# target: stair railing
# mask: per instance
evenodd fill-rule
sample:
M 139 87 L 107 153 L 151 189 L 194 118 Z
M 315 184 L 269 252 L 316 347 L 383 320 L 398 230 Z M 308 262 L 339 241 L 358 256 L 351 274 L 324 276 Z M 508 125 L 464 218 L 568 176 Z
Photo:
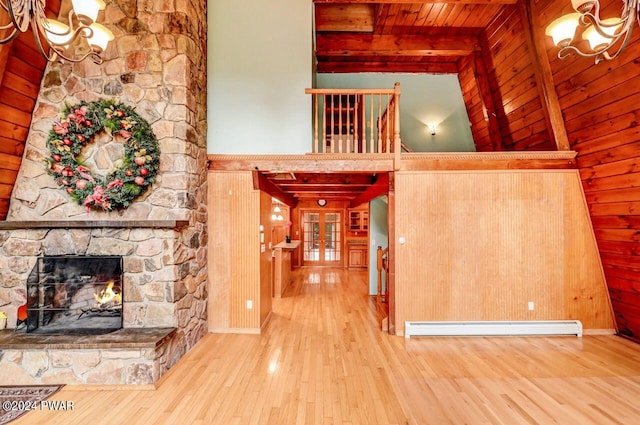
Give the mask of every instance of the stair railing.
M 386 303 L 388 299 L 388 274 L 389 270 L 388 257 L 388 247 L 383 250 L 381 246 L 377 246 L 377 270 L 378 274 L 377 283 L 377 296 L 379 301 Z
M 396 83 L 393 89 L 306 89 L 305 92 L 312 95 L 313 127 L 313 153 L 391 153 L 401 149 L 400 128 L 400 84 Z

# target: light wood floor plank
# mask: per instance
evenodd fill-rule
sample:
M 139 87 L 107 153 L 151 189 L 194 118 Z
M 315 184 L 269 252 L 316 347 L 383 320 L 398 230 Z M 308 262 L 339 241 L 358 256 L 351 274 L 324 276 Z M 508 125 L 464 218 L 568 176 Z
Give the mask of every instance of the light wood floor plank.
M 284 425 L 420 425 L 499 424 L 624 425 L 637 423 L 640 416 L 640 346 L 617 336 L 461 338 L 413 338 L 409 340 L 381 333 L 375 304 L 366 294 L 368 286 L 366 272 L 350 272 L 340 269 L 301 269 L 293 273 L 294 280 L 281 299 L 274 300 L 272 318 L 262 335 L 209 334 L 169 372 L 156 391 L 64 389 L 51 398 L 55 400 L 72 400 L 76 406 L 73 412 L 33 411 L 17 420 L 14 424 L 81 425 L 121 424 Z

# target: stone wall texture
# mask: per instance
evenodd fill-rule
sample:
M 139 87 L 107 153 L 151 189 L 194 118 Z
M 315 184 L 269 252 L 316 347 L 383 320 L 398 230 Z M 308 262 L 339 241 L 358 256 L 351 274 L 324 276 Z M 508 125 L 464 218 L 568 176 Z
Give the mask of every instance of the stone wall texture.
M 8 312 L 10 325 L 15 322 L 15 310 L 23 302 L 20 290 L 36 256 L 99 252 L 125 256 L 126 288 L 125 327 L 148 326 L 173 326 L 179 328 L 176 337 L 181 343 L 173 354 L 187 352 L 207 331 L 206 178 L 206 0 L 111 0 L 99 18 L 116 36 L 104 53 L 104 64 L 98 65 L 88 60 L 78 63 L 50 64 L 44 75 L 20 171 L 11 199 L 8 221 L 27 220 L 41 221 L 62 220 L 187 220 L 190 226 L 175 230 L 163 230 L 143 228 L 128 230 L 118 229 L 16 230 L 0 232 L 0 271 L 4 289 L 0 289 L 0 310 Z M 46 171 L 43 160 L 51 154 L 46 148 L 47 136 L 63 105 L 108 98 L 131 106 L 151 124 L 160 146 L 160 168 L 156 183 L 127 209 L 121 212 L 86 211 L 62 191 Z M 65 16 L 70 2 L 64 0 L 61 15 Z

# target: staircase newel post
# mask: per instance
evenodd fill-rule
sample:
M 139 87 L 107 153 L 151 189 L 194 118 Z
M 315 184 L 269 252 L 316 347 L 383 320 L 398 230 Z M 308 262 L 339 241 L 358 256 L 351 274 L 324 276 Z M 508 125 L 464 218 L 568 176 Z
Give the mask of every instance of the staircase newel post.
M 400 168 L 400 164 L 402 144 L 400 136 L 400 104 L 401 86 L 399 82 L 396 82 L 394 86 L 394 101 L 395 105 L 394 112 L 394 133 L 393 137 L 394 155 L 394 170 L 398 170 Z

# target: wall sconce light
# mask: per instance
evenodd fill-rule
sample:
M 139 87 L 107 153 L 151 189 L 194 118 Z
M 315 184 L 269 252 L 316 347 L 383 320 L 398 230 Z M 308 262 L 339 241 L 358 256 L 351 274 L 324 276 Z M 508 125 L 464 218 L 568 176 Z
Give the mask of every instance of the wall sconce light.
M 584 57 L 594 57 L 596 64 L 603 60 L 611 60 L 618 56 L 628 43 L 630 38 L 635 20 L 640 19 L 638 12 L 638 0 L 623 0 L 624 4 L 621 18 L 600 19 L 600 5 L 598 0 L 572 0 L 572 6 L 577 13 L 570 13 L 559 18 L 550 23 L 544 32 L 553 39 L 554 44 L 559 48 L 558 57 L 565 60 L 572 52 Z M 588 41 L 589 49 L 585 49 L 575 44 L 581 39 L 575 40 L 577 30 L 582 27 L 581 38 Z M 619 46 L 615 52 L 613 46 Z
M 46 5 L 46 0 L 12 0 L 0 2 L 0 6 L 5 12 L 10 22 L 0 27 L 0 31 L 7 30 L 8 35 L 0 40 L 0 45 L 12 41 L 21 32 L 25 32 L 31 27 L 38 50 L 48 61 L 65 60 L 71 62 L 79 62 L 90 56 L 98 65 L 103 61 L 101 55 L 114 36 L 106 27 L 95 22 L 97 18 L 99 11 L 105 8 L 105 2 L 101 0 L 72 0 L 72 7 L 68 17 L 68 25 L 57 20 L 48 18 L 45 13 Z M 88 52 L 75 55 L 75 47 L 85 39 L 89 48 Z M 49 53 L 46 52 L 45 45 L 49 46 Z M 6 23 L 6 18 L 1 20 Z
M 432 136 L 435 136 L 437 127 L 438 126 L 434 123 L 430 123 L 429 125 L 429 129 L 431 133 Z

